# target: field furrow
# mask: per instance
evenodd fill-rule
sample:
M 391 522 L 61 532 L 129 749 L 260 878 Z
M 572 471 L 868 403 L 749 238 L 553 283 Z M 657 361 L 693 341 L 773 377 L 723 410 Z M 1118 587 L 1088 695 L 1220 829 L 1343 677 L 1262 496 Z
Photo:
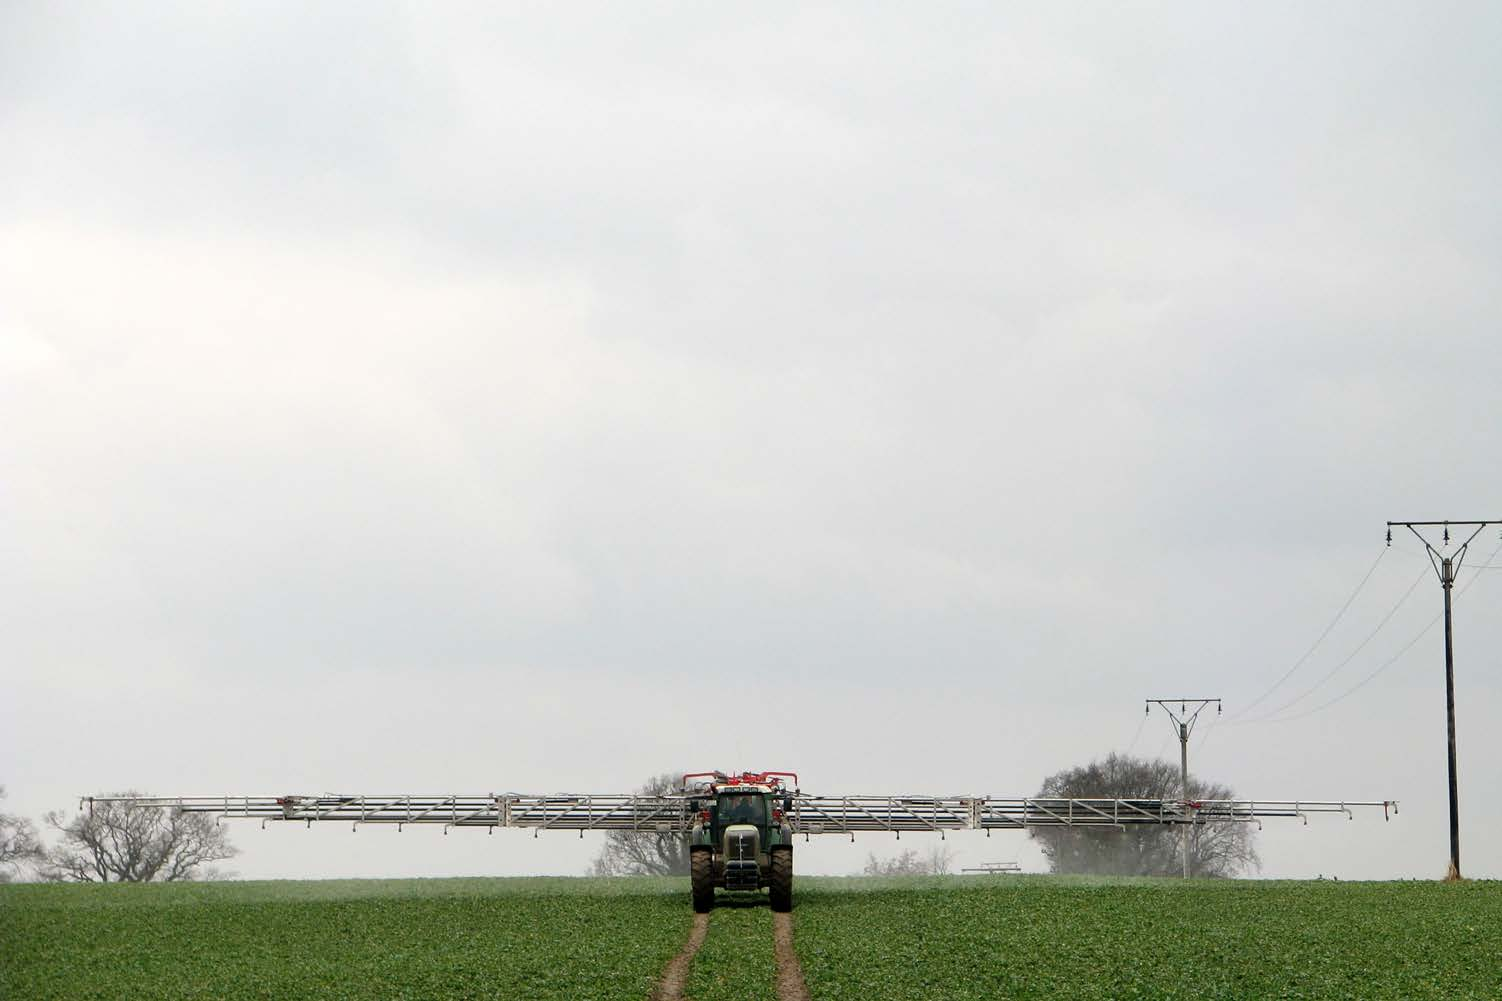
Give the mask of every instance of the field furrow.
M 710 917 L 709 934 L 693 965 L 686 994 L 689 1001 L 777 1001 L 772 916 L 763 895 L 722 895 Z

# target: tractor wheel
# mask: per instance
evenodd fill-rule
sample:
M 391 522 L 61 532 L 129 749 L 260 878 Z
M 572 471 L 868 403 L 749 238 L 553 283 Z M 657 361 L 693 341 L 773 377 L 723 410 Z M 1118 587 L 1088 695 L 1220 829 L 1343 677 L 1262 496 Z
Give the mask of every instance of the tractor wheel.
M 693 848 L 690 852 L 691 882 L 693 907 L 694 913 L 707 913 L 713 908 L 714 896 L 712 850 L 708 848 Z
M 771 910 L 775 912 L 789 912 L 792 908 L 793 854 L 790 847 L 775 847 L 770 850 L 769 884 Z

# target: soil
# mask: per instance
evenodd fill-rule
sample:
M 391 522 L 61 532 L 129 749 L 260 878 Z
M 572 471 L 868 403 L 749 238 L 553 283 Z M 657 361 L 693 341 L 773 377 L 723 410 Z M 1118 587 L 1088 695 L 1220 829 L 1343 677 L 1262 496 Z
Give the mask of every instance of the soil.
M 773 916 L 775 949 L 777 968 L 777 988 L 779 1001 L 810 1001 L 810 995 L 794 948 L 792 914 L 776 912 Z
M 704 942 L 708 929 L 709 914 L 694 914 L 691 932 L 682 949 L 667 965 L 652 996 L 652 1001 L 682 1001 L 692 961 Z

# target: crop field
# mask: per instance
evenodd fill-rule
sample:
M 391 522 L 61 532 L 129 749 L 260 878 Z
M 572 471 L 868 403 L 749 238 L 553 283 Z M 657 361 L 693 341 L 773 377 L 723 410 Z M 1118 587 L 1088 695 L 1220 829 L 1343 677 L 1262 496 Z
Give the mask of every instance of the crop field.
M 1131 998 L 1502 998 L 1502 884 L 1228 882 L 1027 877 L 933 877 L 902 879 L 800 879 L 793 921 L 796 952 L 814 999 Z M 141 998 L 519 998 L 646 999 L 692 928 L 686 881 L 645 879 L 462 879 L 120 886 L 0 886 L 0 997 L 23 999 Z M 686 996 L 697 1001 L 778 998 L 772 913 L 733 896 L 713 913 L 684 983 Z
M 1131 880 L 990 876 L 974 878 L 805 880 L 796 915 L 798 950 L 814 998 L 888 999 L 1073 998 L 1502 998 L 1502 883 L 1393 883 Z
M 451 880 L 211 883 L 207 884 L 0 887 L 0 997 L 8 999 L 416 999 L 439 998 L 641 999 L 647 997 L 664 965 L 680 947 L 691 923 L 684 880 L 455 879 Z

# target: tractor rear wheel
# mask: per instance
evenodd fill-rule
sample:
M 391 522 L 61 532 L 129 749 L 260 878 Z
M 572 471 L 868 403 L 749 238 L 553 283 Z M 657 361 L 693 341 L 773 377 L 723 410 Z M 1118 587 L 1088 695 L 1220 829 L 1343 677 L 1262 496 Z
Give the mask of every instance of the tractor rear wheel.
M 771 909 L 775 912 L 789 912 L 792 908 L 793 853 L 791 847 L 775 847 L 770 850 L 769 887 Z
M 693 909 L 695 913 L 707 913 L 713 908 L 714 896 L 712 849 L 707 848 L 691 848 L 690 853 L 690 862 Z

